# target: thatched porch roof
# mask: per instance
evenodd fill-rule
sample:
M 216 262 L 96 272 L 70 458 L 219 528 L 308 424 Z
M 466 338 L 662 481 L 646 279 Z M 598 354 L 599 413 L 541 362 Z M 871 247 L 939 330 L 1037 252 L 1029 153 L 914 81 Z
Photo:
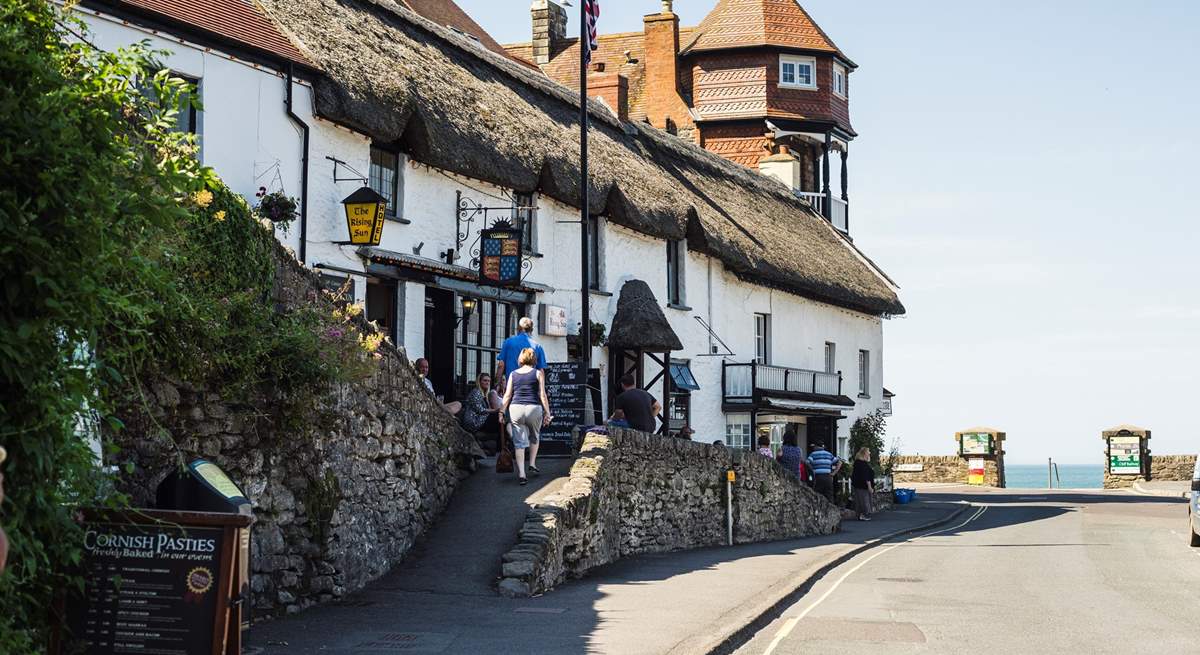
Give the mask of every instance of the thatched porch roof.
M 317 114 L 402 148 L 419 162 L 520 191 L 536 191 L 566 204 L 579 206 L 578 95 L 539 73 L 499 55 L 388 0 L 258 0 L 272 18 L 329 77 L 315 81 Z M 589 140 L 589 210 L 639 232 L 663 239 L 688 238 L 688 248 L 720 258 L 728 269 L 748 280 L 871 314 L 899 314 L 905 312 L 891 283 L 827 222 L 776 182 L 645 124 L 621 123 L 600 105 L 592 101 Z
M 645 350 L 658 352 L 682 350 L 683 346 L 678 336 L 671 327 L 650 287 L 642 280 L 632 279 L 625 282 L 620 291 L 616 311 L 606 345 L 611 349 Z

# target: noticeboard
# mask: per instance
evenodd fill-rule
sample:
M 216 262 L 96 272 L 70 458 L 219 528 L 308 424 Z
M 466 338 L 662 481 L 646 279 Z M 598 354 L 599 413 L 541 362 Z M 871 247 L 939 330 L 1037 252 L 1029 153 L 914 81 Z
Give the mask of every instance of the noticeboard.
M 1109 473 L 1118 475 L 1125 474 L 1139 475 L 1142 471 L 1141 458 L 1141 439 L 1137 436 L 1114 436 L 1109 439 Z
M 540 437 L 544 440 L 571 442 L 573 428 L 590 423 L 587 414 L 587 370 L 582 362 L 554 362 L 547 364 L 545 371 L 546 390 L 553 417 L 552 422 L 541 430 Z
M 67 599 L 67 633 L 63 652 L 94 654 L 128 652 L 157 653 L 161 655 L 213 655 L 225 652 L 230 616 L 230 600 L 238 529 L 252 520 L 245 515 L 151 510 L 137 510 L 123 513 L 90 513 L 83 525 L 83 562 L 85 583 L 82 595 Z
M 992 435 L 988 433 L 964 433 L 961 435 L 960 448 L 960 455 L 989 455 L 993 454 Z
M 980 458 L 973 458 L 968 460 L 968 483 L 972 485 L 983 485 L 985 482 L 985 460 Z

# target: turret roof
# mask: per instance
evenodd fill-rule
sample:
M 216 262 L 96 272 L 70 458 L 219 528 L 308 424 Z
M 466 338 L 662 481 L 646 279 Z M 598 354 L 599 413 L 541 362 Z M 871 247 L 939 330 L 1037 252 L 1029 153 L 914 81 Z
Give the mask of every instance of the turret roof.
M 683 49 L 683 53 L 761 46 L 768 46 L 833 53 L 852 64 L 807 12 L 794 0 L 720 0 L 717 5 L 703 20 L 695 30 L 693 38 Z

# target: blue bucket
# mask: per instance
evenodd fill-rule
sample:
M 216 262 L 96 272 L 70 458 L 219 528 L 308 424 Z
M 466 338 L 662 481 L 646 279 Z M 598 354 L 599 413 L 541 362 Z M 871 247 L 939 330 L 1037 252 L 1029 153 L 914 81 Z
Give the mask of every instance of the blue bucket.
M 906 504 L 910 502 L 916 493 L 914 489 L 902 488 L 896 488 L 893 493 L 896 504 Z

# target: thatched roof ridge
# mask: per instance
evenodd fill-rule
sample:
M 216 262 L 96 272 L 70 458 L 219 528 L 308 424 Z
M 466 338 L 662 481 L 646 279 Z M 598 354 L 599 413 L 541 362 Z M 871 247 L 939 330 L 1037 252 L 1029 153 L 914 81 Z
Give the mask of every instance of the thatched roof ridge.
M 650 287 L 643 280 L 631 279 L 623 284 L 618 297 L 617 308 L 607 340 L 608 347 L 622 349 L 639 349 L 656 352 L 682 350 L 683 346 L 679 338 L 672 328 Z
M 266 10 L 329 77 L 315 81 L 317 114 L 401 147 L 423 163 L 520 191 L 537 191 L 564 204 L 579 206 L 578 94 L 540 74 L 427 20 L 389 0 L 259 0 Z M 847 240 L 777 182 L 647 125 L 620 122 L 594 100 L 589 103 L 589 210 L 646 235 L 667 239 L 688 237 L 689 247 L 721 259 L 728 269 L 748 280 L 868 313 L 898 314 L 904 311 L 891 285 L 856 254 Z

